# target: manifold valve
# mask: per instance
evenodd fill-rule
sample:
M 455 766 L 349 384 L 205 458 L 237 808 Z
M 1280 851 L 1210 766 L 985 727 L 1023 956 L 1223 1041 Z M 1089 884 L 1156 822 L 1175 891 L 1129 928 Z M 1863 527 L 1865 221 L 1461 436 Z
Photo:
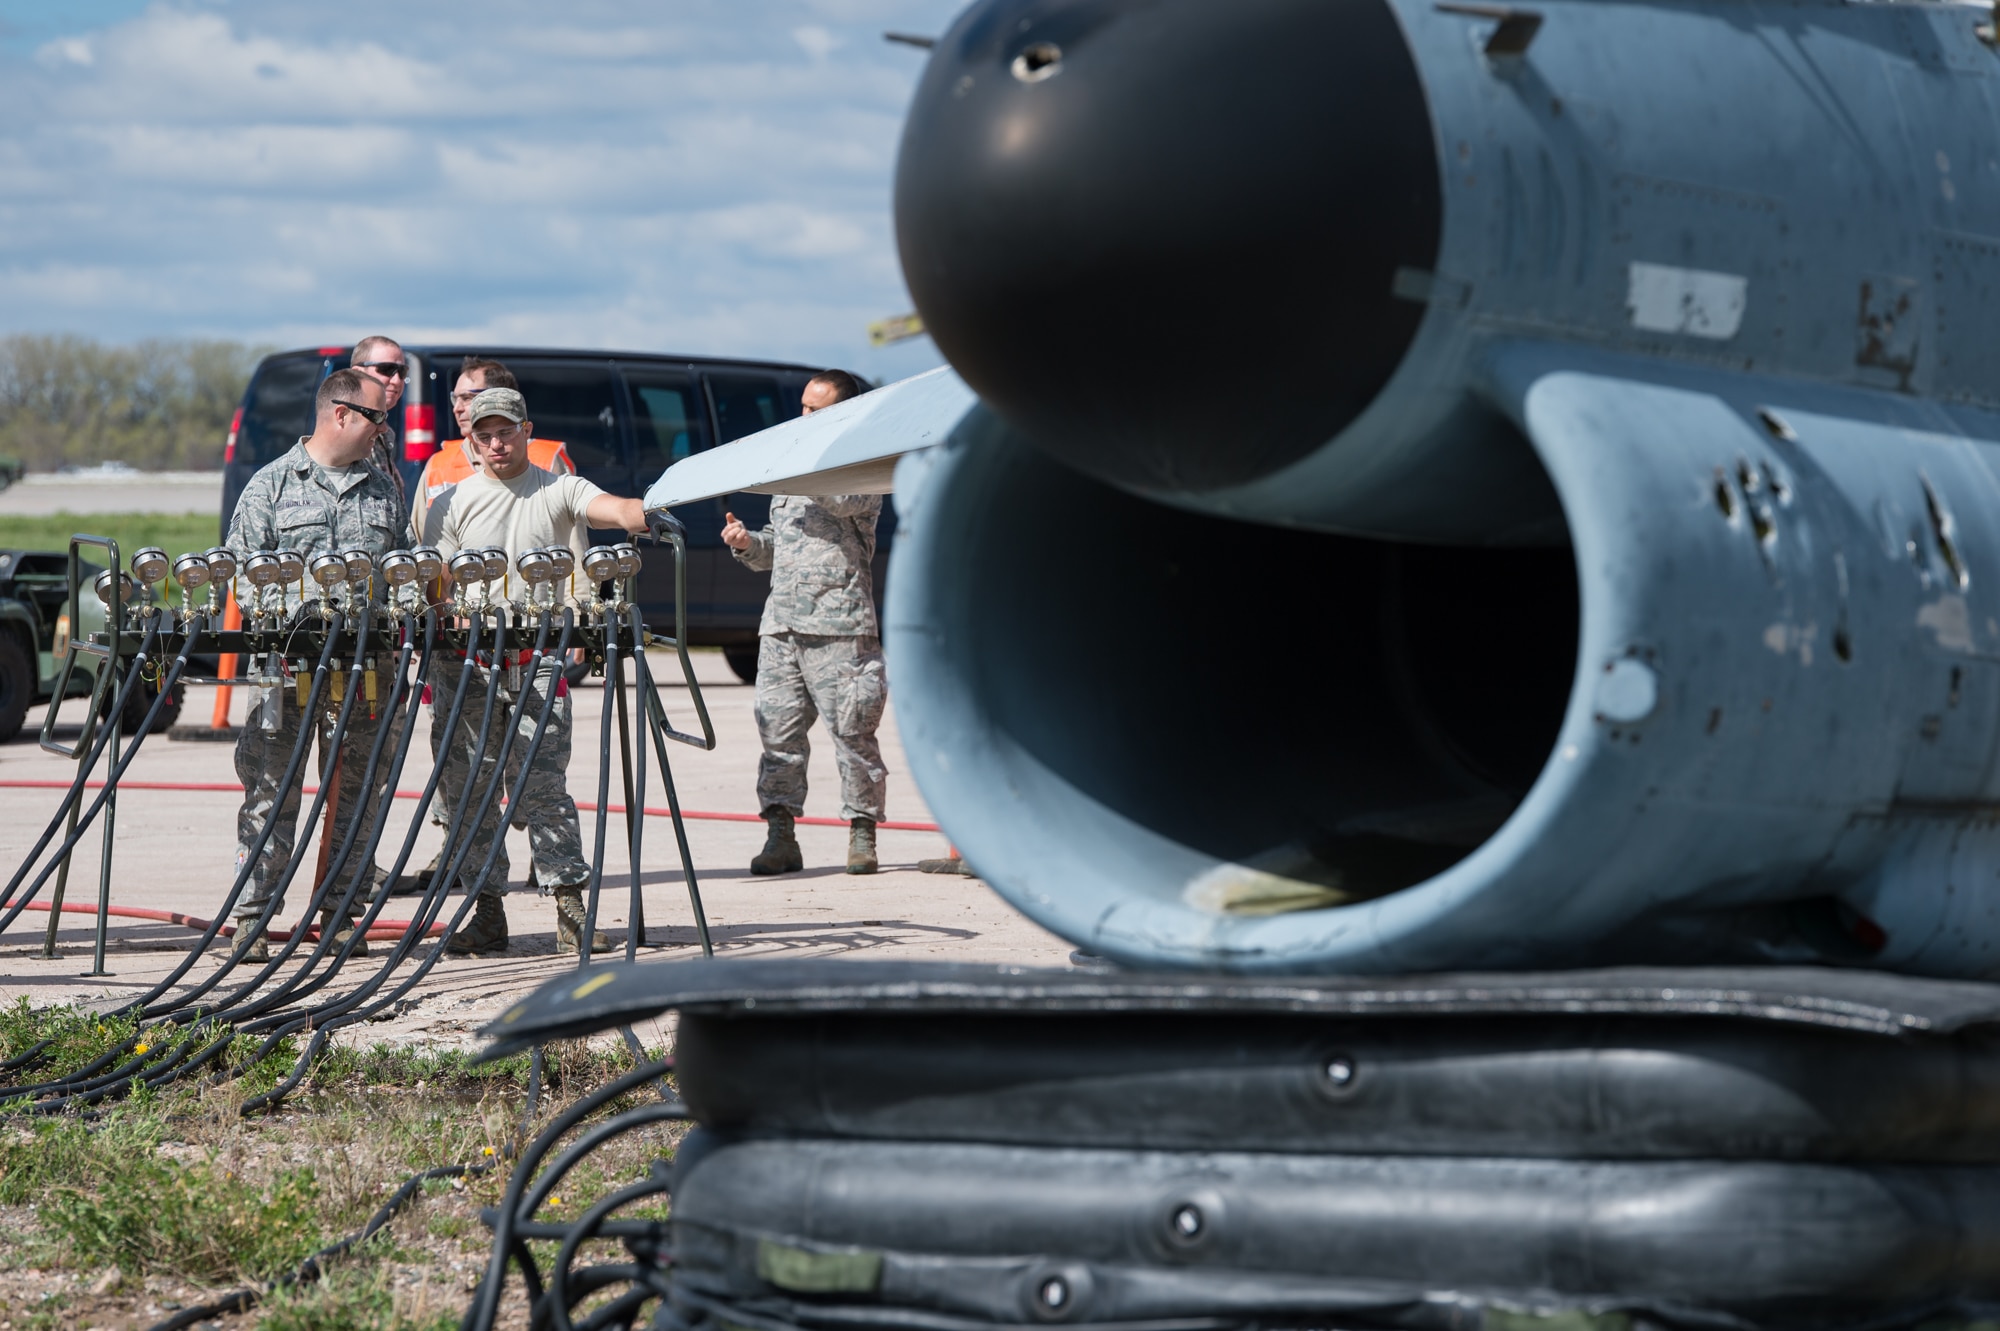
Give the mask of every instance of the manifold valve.
M 178 586 L 185 592 L 190 594 L 210 583 L 212 573 L 209 563 L 202 554 L 189 552 L 184 554 L 175 560 L 172 566 L 172 574 Z
M 169 560 L 164 550 L 154 546 L 140 548 L 131 558 L 130 565 L 132 573 L 141 583 L 149 588 L 163 580 L 169 572 Z
M 115 577 L 120 585 L 118 593 L 123 604 L 129 606 L 135 598 L 137 587 L 130 576 L 112 569 L 104 569 L 94 578 L 93 587 L 98 598 L 106 607 L 110 608 Z

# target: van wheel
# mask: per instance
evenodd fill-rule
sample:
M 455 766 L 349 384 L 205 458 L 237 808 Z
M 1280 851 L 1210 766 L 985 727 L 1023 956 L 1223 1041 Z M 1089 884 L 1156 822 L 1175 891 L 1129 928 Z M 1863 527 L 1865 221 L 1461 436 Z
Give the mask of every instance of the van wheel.
M 732 670 L 743 683 L 752 684 L 756 682 L 759 643 L 754 642 L 747 644 L 735 644 L 724 646 L 722 650 L 726 660 Z
M 36 691 L 36 680 L 33 667 L 18 638 L 8 632 L 0 632 L 0 742 L 11 740 L 21 731 L 28 707 Z

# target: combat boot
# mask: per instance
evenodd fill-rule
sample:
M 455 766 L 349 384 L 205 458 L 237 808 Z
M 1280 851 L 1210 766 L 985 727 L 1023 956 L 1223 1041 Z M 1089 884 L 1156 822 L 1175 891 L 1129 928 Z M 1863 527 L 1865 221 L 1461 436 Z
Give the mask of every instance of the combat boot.
M 762 812 L 769 829 L 765 846 L 751 861 L 750 867 L 752 874 L 766 876 L 799 871 L 803 870 L 803 855 L 795 835 L 793 815 L 787 810 L 773 805 Z
M 846 869 L 848 874 L 873 874 L 879 868 L 876 844 L 876 821 L 868 818 L 855 818 L 850 821 L 850 835 Z
M 441 849 L 427 867 L 414 874 L 402 874 L 389 886 L 387 894 L 391 896 L 421 896 L 428 893 L 433 877 L 439 870 L 443 853 Z
M 344 946 L 353 932 L 354 920 L 342 916 L 336 921 L 337 912 L 332 910 L 322 910 L 320 920 L 322 937 L 331 932 L 334 949 Z M 370 953 L 365 935 L 356 944 L 350 957 L 364 957 Z
M 270 959 L 269 945 L 264 931 L 259 927 L 257 915 L 238 917 L 235 936 L 236 948 L 235 957 L 238 962 L 263 963 Z
M 457 954 L 483 954 L 505 951 L 508 946 L 508 924 L 500 896 L 482 892 L 477 898 L 471 920 L 449 938 L 446 944 L 447 951 Z
M 575 953 L 586 921 L 586 909 L 580 886 L 557 886 L 554 890 L 557 913 L 556 941 L 558 953 Z M 591 953 L 596 954 L 610 952 L 612 944 L 605 932 L 592 930 Z

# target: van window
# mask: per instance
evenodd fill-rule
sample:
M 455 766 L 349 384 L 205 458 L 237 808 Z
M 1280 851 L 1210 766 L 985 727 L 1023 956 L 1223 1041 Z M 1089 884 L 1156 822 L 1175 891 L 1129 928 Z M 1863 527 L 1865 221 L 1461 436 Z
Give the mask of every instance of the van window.
M 685 372 L 626 363 L 622 368 L 631 392 L 637 450 L 636 469 L 643 485 L 670 465 L 706 448 L 705 414 L 693 377 Z
M 800 415 L 799 393 L 786 394 L 775 376 L 767 374 L 722 373 L 708 375 L 709 388 L 713 397 L 720 440 L 727 443 Z
M 621 474 L 613 487 L 621 492 L 625 485 L 618 441 L 615 385 L 608 363 L 585 361 L 546 361 L 508 357 L 504 361 L 517 378 L 537 437 L 563 441 L 579 473 L 615 471 Z M 460 437 L 445 388 L 437 419 L 453 439 Z
M 314 351 L 267 357 L 255 375 L 246 395 L 243 421 L 238 435 L 235 460 L 254 470 L 278 459 L 304 435 L 311 433 L 313 424 L 313 399 L 323 374 L 324 360 Z

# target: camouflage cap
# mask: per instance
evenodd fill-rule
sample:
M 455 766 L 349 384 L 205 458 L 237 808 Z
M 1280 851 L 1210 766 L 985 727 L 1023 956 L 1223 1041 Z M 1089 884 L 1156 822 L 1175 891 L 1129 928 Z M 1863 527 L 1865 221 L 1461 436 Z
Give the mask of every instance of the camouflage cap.
M 469 408 L 467 420 L 474 423 L 488 416 L 500 415 L 519 424 L 527 419 L 527 412 L 523 395 L 515 389 L 496 387 L 483 390 L 474 398 Z

